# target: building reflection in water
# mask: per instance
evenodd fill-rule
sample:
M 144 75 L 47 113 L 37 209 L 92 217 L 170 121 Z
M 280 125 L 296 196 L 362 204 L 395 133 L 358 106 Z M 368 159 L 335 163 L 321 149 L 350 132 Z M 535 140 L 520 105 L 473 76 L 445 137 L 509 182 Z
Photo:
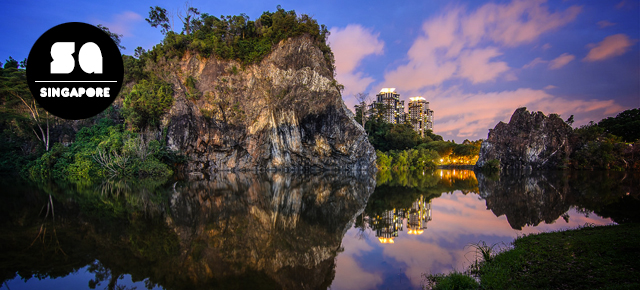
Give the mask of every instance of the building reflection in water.
M 403 230 L 403 225 L 406 220 L 408 234 L 419 235 L 423 233 L 427 228 L 427 223 L 432 220 L 432 216 L 431 201 L 426 201 L 422 194 L 419 199 L 414 202 L 411 207 L 407 209 L 395 209 L 386 211 L 381 214 L 376 216 L 373 220 L 373 226 L 376 230 L 376 235 L 380 243 L 394 243 L 394 239 L 398 236 L 398 232 Z
M 408 211 L 407 220 L 407 226 L 408 234 L 421 235 L 427 227 L 427 223 L 432 220 L 431 201 L 427 202 L 425 201 L 423 196 L 421 195 L 419 199 L 413 203 L 412 208 Z

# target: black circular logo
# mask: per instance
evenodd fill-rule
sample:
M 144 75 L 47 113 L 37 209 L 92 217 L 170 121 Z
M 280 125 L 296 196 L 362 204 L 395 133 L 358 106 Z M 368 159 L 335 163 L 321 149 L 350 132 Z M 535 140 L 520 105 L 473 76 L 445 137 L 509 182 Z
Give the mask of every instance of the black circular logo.
M 118 95 L 122 85 L 124 73 L 123 61 L 119 49 L 109 35 L 93 25 L 77 22 L 71 22 L 58 25 L 45 32 L 34 44 L 29 54 L 27 62 L 27 79 L 30 90 L 38 104 L 48 112 L 60 118 L 76 120 L 95 116 L 110 106 Z

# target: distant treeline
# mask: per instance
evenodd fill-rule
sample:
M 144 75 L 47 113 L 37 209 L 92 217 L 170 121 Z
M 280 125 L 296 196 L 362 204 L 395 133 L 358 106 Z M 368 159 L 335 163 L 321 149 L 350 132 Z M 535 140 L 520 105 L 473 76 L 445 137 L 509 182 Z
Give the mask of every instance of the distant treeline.
M 482 140 L 472 141 L 466 140 L 461 144 L 457 144 L 453 141 L 444 141 L 442 137 L 429 130 L 425 132 L 424 137 L 420 136 L 409 122 L 401 124 L 393 124 L 386 122 L 383 118 L 383 110 L 379 109 L 379 113 L 365 123 L 365 129 L 369 136 L 369 141 L 377 151 L 377 165 L 380 170 L 393 169 L 433 169 L 439 164 L 474 165 L 478 158 Z M 362 122 L 361 116 L 356 116 L 356 121 Z

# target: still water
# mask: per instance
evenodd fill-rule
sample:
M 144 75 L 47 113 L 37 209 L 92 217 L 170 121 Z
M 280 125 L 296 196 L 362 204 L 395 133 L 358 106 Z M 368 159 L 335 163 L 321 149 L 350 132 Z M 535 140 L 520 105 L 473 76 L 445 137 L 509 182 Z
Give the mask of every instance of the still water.
M 284 173 L 227 173 L 210 176 L 194 176 L 179 180 L 110 180 L 100 184 L 32 184 L 16 180 L 0 180 L 0 228 L 0 267 L 1 289 L 343 289 L 421 289 L 424 273 L 441 273 L 465 269 L 476 257 L 469 244 L 481 242 L 506 248 L 517 236 L 586 226 L 638 221 L 640 177 L 625 172 L 549 172 L 530 175 L 501 175 L 487 176 L 467 170 L 437 170 L 433 172 L 381 172 L 377 175 L 334 173 L 303 175 Z

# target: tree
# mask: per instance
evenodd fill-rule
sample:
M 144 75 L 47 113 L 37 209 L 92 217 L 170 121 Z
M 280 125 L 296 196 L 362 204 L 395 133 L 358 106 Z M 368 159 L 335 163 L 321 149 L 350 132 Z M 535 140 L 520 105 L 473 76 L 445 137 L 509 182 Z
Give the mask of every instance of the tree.
M 621 112 L 615 117 L 609 117 L 600 121 L 597 126 L 603 128 L 605 132 L 621 137 L 625 142 L 634 142 L 640 138 L 640 109 L 636 108 Z
M 50 129 L 49 121 L 50 117 L 49 112 L 45 112 L 44 116 L 41 116 L 41 111 L 36 105 L 35 99 L 28 102 L 21 96 L 14 92 L 13 91 L 14 96 L 18 97 L 22 101 L 29 111 L 30 115 L 32 119 L 39 129 L 40 133 L 39 135 L 32 127 L 33 132 L 39 140 L 43 142 L 46 151 L 49 151 L 49 145 L 50 137 L 49 133 Z M 43 129 L 42 122 L 43 118 L 46 122 L 46 129 L 47 130 Z
M 16 119 L 23 118 L 24 113 L 19 109 L 22 104 L 25 107 L 31 120 L 37 127 L 39 132 L 31 125 L 29 126 L 35 135 L 37 139 L 44 143 L 45 150 L 49 151 L 49 122 L 50 116 L 48 112 L 43 112 L 43 110 L 36 105 L 36 101 L 31 96 L 26 80 L 26 75 L 24 69 L 18 69 L 18 62 L 10 56 L 5 65 L 5 70 L 0 73 L 0 100 L 3 104 L 2 113 L 10 113 L 2 117 L 10 117 L 15 121 Z
M 149 18 L 144 19 L 153 27 L 156 28 L 159 26 L 161 27 L 161 34 L 166 35 L 169 31 L 173 31 L 173 29 L 167 14 L 167 10 L 158 6 L 154 7 L 150 7 Z
M 178 12 L 178 16 L 181 21 L 183 24 L 183 31 L 187 35 L 189 35 L 192 31 L 192 27 L 197 26 L 199 21 L 195 17 L 200 15 L 200 13 L 197 8 L 191 7 L 190 6 L 189 2 L 185 2 L 185 13 L 184 17 L 180 12 Z
M 19 66 L 18 61 L 14 59 L 13 59 L 10 55 L 8 60 L 5 60 L 4 69 L 15 68 L 16 70 Z
M 158 125 L 161 116 L 169 110 L 173 103 L 173 90 L 170 84 L 157 79 L 148 80 L 144 79 L 134 86 L 131 92 L 125 96 L 124 103 L 124 114 L 127 121 L 135 127 L 142 130 L 149 125 L 153 126 Z
M 112 39 L 119 49 L 123 50 L 127 49 L 125 47 L 121 45 L 121 39 L 123 36 L 123 35 L 111 32 L 108 27 L 101 25 L 103 24 L 98 24 L 97 27 L 98 28 L 105 32 Z
M 571 115 L 565 122 L 570 126 L 572 126 L 574 122 L 574 115 Z
M 363 92 L 355 94 L 356 99 L 360 105 L 360 122 L 364 128 L 366 122 L 367 116 L 367 101 L 369 97 L 369 95 Z M 358 112 L 356 112 L 357 116 Z

